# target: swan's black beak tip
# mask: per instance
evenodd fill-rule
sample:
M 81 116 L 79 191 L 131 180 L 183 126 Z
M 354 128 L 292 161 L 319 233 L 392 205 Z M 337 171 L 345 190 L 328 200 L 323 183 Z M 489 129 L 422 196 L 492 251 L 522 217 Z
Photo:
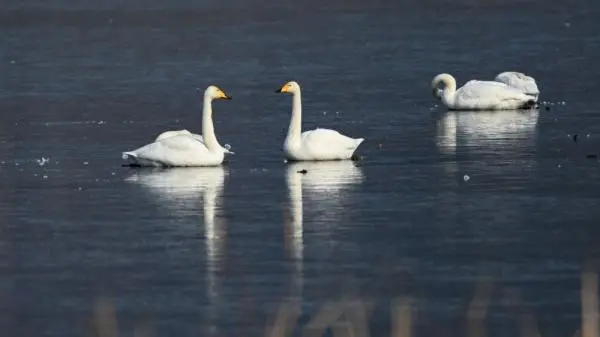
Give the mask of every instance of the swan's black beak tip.
M 275 90 L 275 93 L 282 93 L 282 89 L 280 88 L 279 88 Z

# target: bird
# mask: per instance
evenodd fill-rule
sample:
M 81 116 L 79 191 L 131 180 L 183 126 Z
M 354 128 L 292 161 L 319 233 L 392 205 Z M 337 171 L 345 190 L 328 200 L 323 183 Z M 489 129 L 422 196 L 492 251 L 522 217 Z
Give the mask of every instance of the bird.
M 225 152 L 218 142 L 214 130 L 212 115 L 212 100 L 219 99 L 231 100 L 231 97 L 218 87 L 210 84 L 204 92 L 203 113 L 202 129 L 203 137 L 201 142 L 192 134 L 181 133 L 168 137 L 163 138 L 134 150 L 122 153 L 122 159 L 127 161 L 130 166 L 147 166 L 178 167 L 201 166 L 219 166 L 223 161 Z
M 433 96 L 441 100 L 444 105 L 450 110 L 505 110 L 528 109 L 536 107 L 536 100 L 517 89 L 509 86 L 503 83 L 492 81 L 471 80 L 466 83 L 460 88 L 456 89 L 456 80 L 451 74 L 443 73 L 434 77 L 431 84 Z M 441 91 L 437 86 L 441 84 L 445 85 Z
M 293 101 L 292 112 L 287 134 L 283 147 L 284 156 L 289 161 L 310 161 L 343 160 L 352 159 L 354 153 L 358 147 L 364 140 L 364 138 L 352 138 L 344 135 L 337 131 L 331 129 L 319 128 L 312 130 L 302 132 L 301 117 L 302 119 L 301 94 L 301 89 L 299 84 L 294 81 L 289 81 L 274 92 L 279 93 L 288 93 L 293 95 Z

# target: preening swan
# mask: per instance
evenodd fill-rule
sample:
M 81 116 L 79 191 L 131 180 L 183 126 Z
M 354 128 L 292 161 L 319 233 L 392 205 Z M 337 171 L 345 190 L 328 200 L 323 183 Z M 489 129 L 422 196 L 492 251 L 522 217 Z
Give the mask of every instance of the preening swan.
M 496 76 L 495 81 L 503 83 L 511 87 L 513 87 L 522 91 L 526 94 L 533 97 L 537 102 L 540 92 L 536 83 L 535 79 L 522 73 L 513 71 L 508 71 L 500 73 Z
M 132 151 L 124 152 L 121 157 L 128 162 L 128 164 L 136 166 L 216 166 L 222 164 L 224 157 L 224 153 L 215 136 L 212 118 L 212 101 L 215 99 L 232 99 L 223 90 L 211 84 L 204 93 L 202 131 L 203 135 L 203 142 L 198 141 L 193 135 L 184 134 L 180 134 L 164 138 L 160 140 L 144 146 Z
M 438 98 L 441 96 L 441 100 L 449 110 L 502 110 L 527 109 L 535 107 L 536 100 L 517 89 L 500 82 L 472 80 L 466 83 L 460 88 L 456 90 L 456 80 L 449 74 L 444 73 L 436 76 L 431 83 L 433 95 Z M 438 86 L 441 82 L 444 86 L 440 96 Z
M 280 93 L 289 93 L 293 94 L 293 103 L 292 114 L 287 134 L 283 148 L 286 159 L 294 161 L 344 160 L 351 159 L 358 146 L 364 141 L 364 138 L 351 138 L 341 134 L 337 131 L 329 129 L 318 128 L 309 131 L 301 132 L 301 116 L 302 112 L 301 103 L 301 90 L 299 84 L 291 80 L 275 92 Z
M 199 141 L 203 143 L 204 143 L 204 141 L 203 136 L 198 134 L 194 134 L 185 129 L 181 130 L 178 130 L 166 131 L 158 135 L 156 139 L 154 140 L 155 142 L 171 137 L 178 135 L 187 135 L 191 136 L 195 138 Z M 232 145 L 226 144 L 223 146 L 219 145 L 222 149 L 224 153 L 229 154 L 235 154 L 234 152 L 230 151 Z

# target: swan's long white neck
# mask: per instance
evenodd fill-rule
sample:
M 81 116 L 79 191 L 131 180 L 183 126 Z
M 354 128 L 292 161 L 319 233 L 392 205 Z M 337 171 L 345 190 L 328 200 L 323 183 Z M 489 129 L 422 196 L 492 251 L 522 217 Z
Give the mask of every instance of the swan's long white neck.
M 456 91 L 456 81 L 451 75 L 447 74 L 441 74 L 436 77 L 436 82 L 438 83 L 440 82 L 444 84 L 444 88 L 441 94 L 441 98 L 443 103 L 448 106 L 452 106 L 454 102 L 454 98 Z
M 442 80 L 444 84 L 444 90 L 442 93 L 442 100 L 446 105 L 450 105 L 453 103 L 454 99 L 454 94 L 456 94 L 456 81 L 454 78 L 450 77 L 446 77 Z
M 203 111 L 202 130 L 204 142 L 207 148 L 211 151 L 217 151 L 220 147 L 215 135 L 212 117 L 212 98 L 208 95 L 204 95 Z
M 288 133 L 286 139 L 287 142 L 294 141 L 299 141 L 301 134 L 302 111 L 301 100 L 301 93 L 300 88 L 296 88 L 298 89 L 293 93 L 293 101 L 292 114 L 290 122 L 288 129 Z

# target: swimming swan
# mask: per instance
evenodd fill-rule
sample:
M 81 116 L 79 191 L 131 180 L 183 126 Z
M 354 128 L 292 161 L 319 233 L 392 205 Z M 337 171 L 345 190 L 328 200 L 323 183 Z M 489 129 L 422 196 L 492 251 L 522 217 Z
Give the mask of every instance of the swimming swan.
M 293 103 L 292 114 L 287 134 L 283 148 L 286 159 L 290 161 L 309 161 L 332 160 L 344 160 L 351 159 L 358 146 L 364 141 L 364 138 L 351 138 L 341 134 L 335 130 L 319 128 L 309 131 L 301 132 L 301 116 L 302 112 L 301 103 L 301 90 L 299 84 L 291 80 L 275 92 L 280 93 L 289 93 L 293 94 Z
M 535 107 L 535 100 L 518 89 L 509 86 L 503 83 L 492 81 L 486 81 L 472 80 L 467 82 L 464 86 L 456 90 L 456 80 L 449 74 L 444 73 L 436 76 L 432 81 L 431 86 L 434 97 L 440 98 L 449 110 L 502 110 L 527 109 Z M 437 87 L 441 83 L 444 85 L 444 89 L 440 91 Z
M 522 91 L 526 94 L 532 96 L 537 102 L 540 92 L 536 83 L 535 79 L 522 73 L 513 71 L 508 71 L 500 73 L 496 76 L 495 81 L 499 82 L 518 89 Z
M 198 134 L 194 134 L 185 129 L 181 130 L 178 130 L 166 131 L 158 135 L 156 139 L 154 140 L 155 142 L 171 137 L 182 134 L 191 136 L 195 138 L 199 141 L 203 143 L 204 143 L 204 141 L 203 136 Z M 222 149 L 224 153 L 234 155 L 232 154 L 236 154 L 234 152 L 230 151 L 232 145 L 226 144 L 223 146 L 219 145 Z
M 215 136 L 212 117 L 212 101 L 215 99 L 232 99 L 223 90 L 215 86 L 211 85 L 206 89 L 204 94 L 203 113 L 202 132 L 204 137 L 202 142 L 198 141 L 193 135 L 189 135 L 184 133 L 161 139 L 132 151 L 124 152 L 121 157 L 131 165 L 140 166 L 215 166 L 222 164 L 224 157 L 224 153 Z

